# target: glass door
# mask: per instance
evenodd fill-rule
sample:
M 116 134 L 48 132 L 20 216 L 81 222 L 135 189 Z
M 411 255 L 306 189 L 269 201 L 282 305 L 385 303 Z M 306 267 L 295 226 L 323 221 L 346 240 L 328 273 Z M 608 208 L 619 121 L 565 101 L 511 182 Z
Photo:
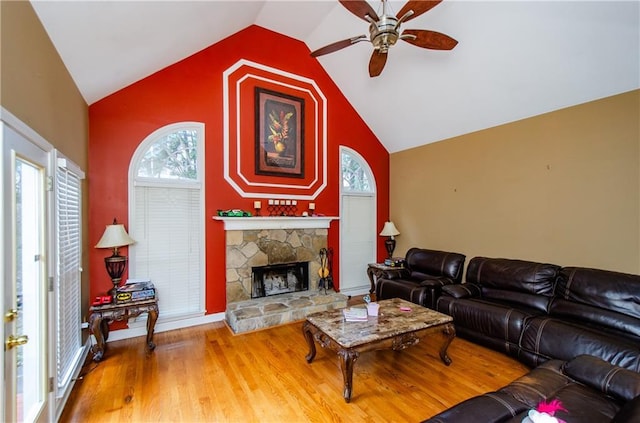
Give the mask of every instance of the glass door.
M 2 123 L 2 181 L 3 247 L 2 270 L 4 285 L 2 292 L 4 349 L 3 353 L 5 394 L 2 413 L 3 420 L 19 422 L 48 421 L 48 396 L 46 319 L 47 313 L 47 278 L 45 257 L 46 247 L 45 233 L 46 225 L 46 185 L 47 153 L 30 142 L 7 126 Z

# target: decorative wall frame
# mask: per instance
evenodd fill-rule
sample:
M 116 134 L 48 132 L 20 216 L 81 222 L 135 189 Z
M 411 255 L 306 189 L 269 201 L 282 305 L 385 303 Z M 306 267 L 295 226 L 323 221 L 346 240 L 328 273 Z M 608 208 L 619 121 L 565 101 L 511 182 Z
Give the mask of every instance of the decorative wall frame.
M 279 176 L 291 178 L 304 178 L 304 99 L 258 87 L 255 87 L 255 175 L 262 175 Z

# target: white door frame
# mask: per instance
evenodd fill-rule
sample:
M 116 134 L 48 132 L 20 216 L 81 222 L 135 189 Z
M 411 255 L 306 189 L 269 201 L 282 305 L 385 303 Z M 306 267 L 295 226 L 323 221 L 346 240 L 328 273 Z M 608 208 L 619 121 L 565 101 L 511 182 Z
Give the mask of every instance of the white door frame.
M 12 264 L 7 262 L 7 239 L 12 233 L 12 216 L 8 214 L 11 209 L 13 190 L 9 188 L 13 186 L 12 181 L 6 180 L 7 176 L 11 171 L 4 168 L 11 159 L 4 156 L 5 151 L 8 147 L 8 142 L 16 144 L 16 149 L 22 151 L 25 158 L 30 159 L 32 154 L 42 158 L 34 161 L 43 166 L 47 180 L 51 175 L 53 164 L 53 146 L 9 111 L 0 106 L 0 147 L 3 151 L 3 157 L 0 163 L 0 180 L 2 180 L 0 195 L 2 222 L 0 230 L 3 253 L 0 258 L 0 273 L 3 277 L 3 286 L 0 290 L 0 301 L 3 319 L 7 301 L 8 281 L 7 272 L 12 272 Z M 55 310 L 51 307 L 53 295 L 45 284 L 42 295 L 45 312 L 42 324 L 44 349 L 45 353 L 41 358 L 44 378 L 46 379 L 44 401 L 41 408 L 36 416 L 32 416 L 35 421 L 52 421 L 55 414 L 55 392 L 49 389 L 52 376 L 51 369 L 55 367 L 55 343 L 50 336 L 52 325 L 55 320 L 52 316 Z M 54 274 L 52 251 L 53 251 L 53 239 L 51 231 L 54 216 L 50 209 L 52 202 L 52 191 L 45 187 L 46 191 L 44 202 L 44 250 L 43 255 L 46 262 L 43 278 L 47 281 L 47 276 Z M 4 383 L 11 375 L 11 371 L 7 371 L 7 353 L 3 348 L 0 353 L 2 364 L 0 372 L 3 382 L 3 397 L 0 403 L 0 418 L 8 422 L 14 414 L 13 399 L 14 392 Z M 9 141 L 5 138 L 6 130 L 10 130 L 18 135 L 19 141 Z M 10 335 L 6 329 L 11 327 L 3 322 L 0 331 L 3 341 Z

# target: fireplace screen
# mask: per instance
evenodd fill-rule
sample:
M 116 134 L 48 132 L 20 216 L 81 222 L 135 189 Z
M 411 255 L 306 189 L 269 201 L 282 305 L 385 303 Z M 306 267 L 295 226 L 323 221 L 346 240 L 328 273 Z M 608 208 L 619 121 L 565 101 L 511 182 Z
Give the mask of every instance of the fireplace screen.
M 256 298 L 307 290 L 309 285 L 308 262 L 298 262 L 296 263 L 289 263 L 256 267 L 252 267 L 252 298 Z

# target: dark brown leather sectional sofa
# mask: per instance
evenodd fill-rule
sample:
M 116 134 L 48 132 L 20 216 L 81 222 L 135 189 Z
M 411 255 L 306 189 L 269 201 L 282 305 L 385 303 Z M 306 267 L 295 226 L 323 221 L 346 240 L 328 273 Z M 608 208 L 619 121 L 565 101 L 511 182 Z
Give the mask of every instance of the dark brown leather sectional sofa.
M 497 391 L 470 399 L 431 418 L 427 422 L 521 422 L 528 411 L 544 400 L 560 399 L 567 410 L 556 415 L 567 422 L 640 422 L 640 276 L 595 269 L 572 267 L 510 259 L 475 257 L 469 262 L 465 283 L 442 285 L 442 294 L 437 301 L 436 309 L 453 317 L 458 335 L 509 355 L 534 368 L 530 373 Z

